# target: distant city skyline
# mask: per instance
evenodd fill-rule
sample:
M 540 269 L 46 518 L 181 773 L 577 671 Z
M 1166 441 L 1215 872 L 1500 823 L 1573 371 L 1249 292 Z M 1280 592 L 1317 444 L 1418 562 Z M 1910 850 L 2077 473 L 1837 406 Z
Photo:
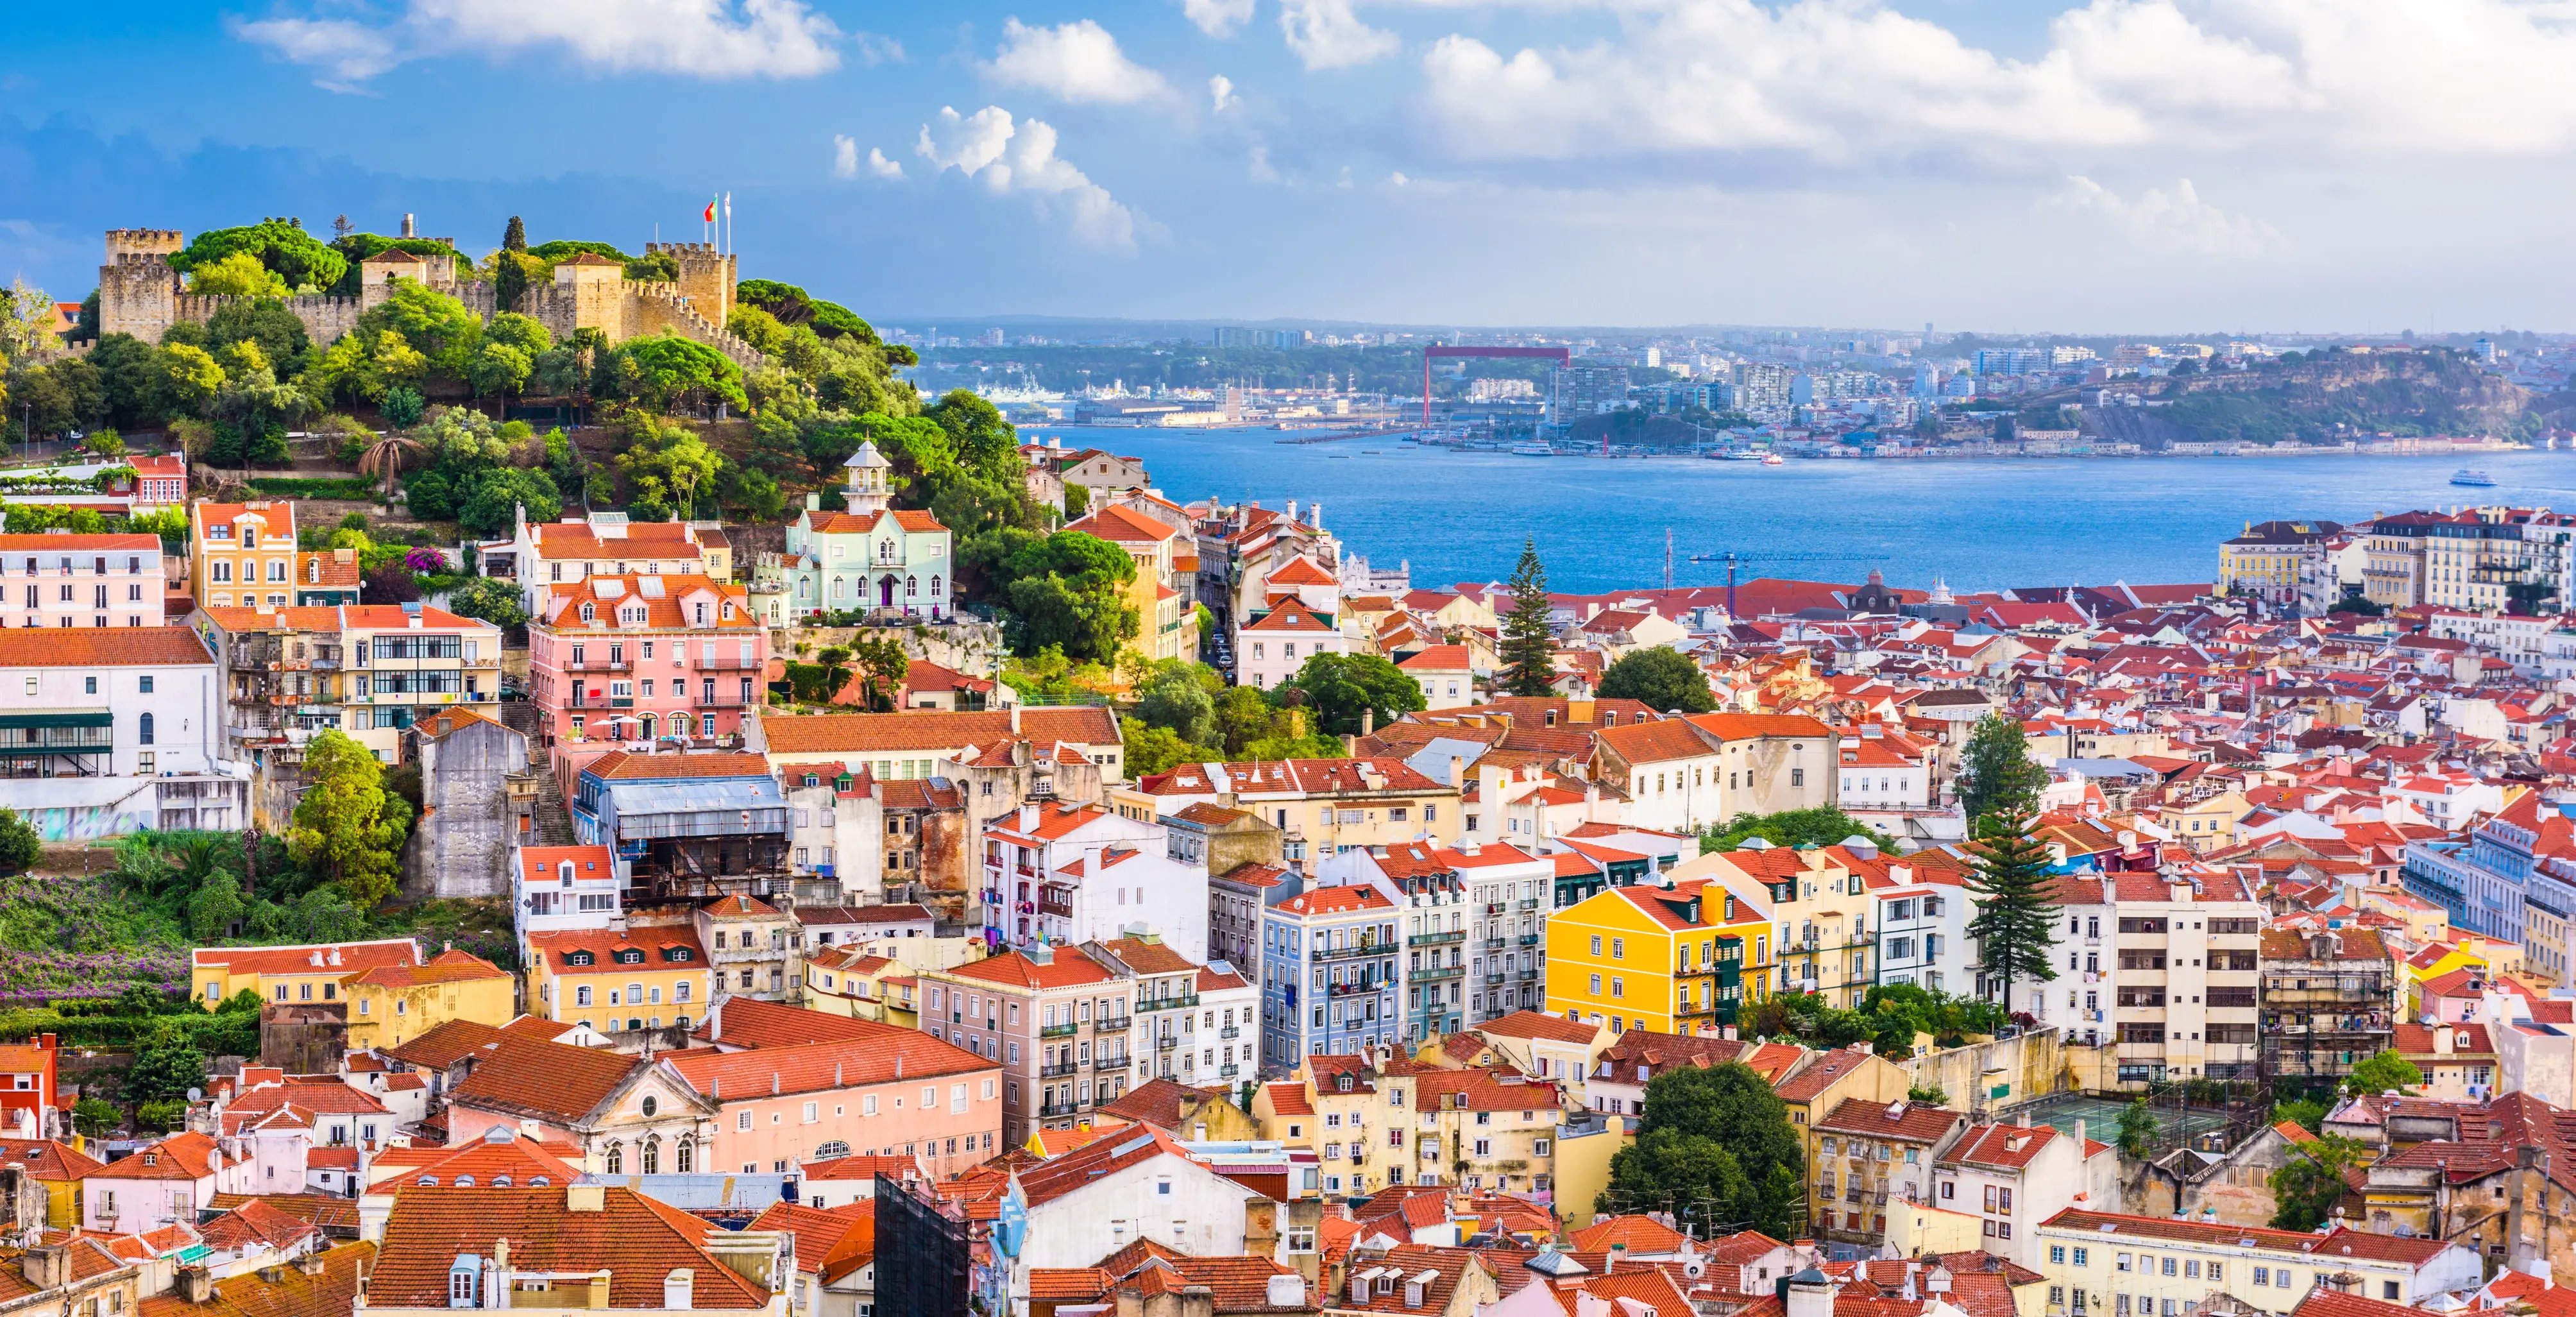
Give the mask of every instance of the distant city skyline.
M 390 232 L 405 212 L 478 255 L 518 213 L 538 238 L 691 239 L 709 195 L 732 194 L 745 275 L 789 280 L 887 321 L 1053 316 L 1440 327 L 1762 325 L 2152 336 L 2210 332 L 2374 334 L 2576 329 L 2561 306 L 2576 265 L 2554 222 L 2576 199 L 2575 27 L 2560 9 L 2513 0 L 2090 0 L 1794 0 L 1043 0 L 912 6 L 830 0 L 566 0 L 526 7 L 439 0 L 255 0 L 238 10 L 145 0 L 114 9 L 14 6 L 0 24 L 15 60 L 0 80 L 0 271 L 75 298 L 93 285 L 101 229 L 131 224 L 198 229 L 284 214 Z

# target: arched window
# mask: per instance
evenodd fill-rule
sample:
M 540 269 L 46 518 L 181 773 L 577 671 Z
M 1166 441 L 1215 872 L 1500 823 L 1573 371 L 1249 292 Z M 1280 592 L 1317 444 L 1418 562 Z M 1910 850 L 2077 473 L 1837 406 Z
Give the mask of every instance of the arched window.
M 558 873 L 561 886 L 568 887 L 573 885 L 575 878 L 575 865 L 569 860 L 558 863 Z
M 621 1144 L 612 1143 L 606 1151 L 603 1164 L 605 1173 L 615 1175 L 623 1173 L 623 1150 Z
M 814 1156 L 815 1160 L 827 1160 L 845 1158 L 851 1154 L 850 1146 L 846 1141 L 834 1140 L 820 1145 L 815 1149 Z
M 659 1174 L 659 1138 L 648 1138 L 641 1147 L 640 1163 L 641 1173 L 648 1175 Z
M 145 712 L 140 715 L 138 725 L 139 745 L 153 745 L 155 741 L 155 723 L 153 713 Z
M 657 715 L 648 712 L 639 716 L 638 725 L 641 739 L 649 741 L 656 738 L 657 726 Z
M 908 598 L 918 596 L 918 585 L 917 578 L 908 575 L 905 580 L 905 593 Z
M 934 574 L 930 582 L 930 592 L 935 598 L 941 594 L 941 576 Z
M 575 1005 L 580 1006 L 588 1006 L 592 1004 L 592 988 L 587 985 L 580 985 L 575 988 Z
M 675 1144 L 674 1172 L 681 1174 L 689 1174 L 694 1172 L 694 1146 L 693 1137 L 683 1135 Z

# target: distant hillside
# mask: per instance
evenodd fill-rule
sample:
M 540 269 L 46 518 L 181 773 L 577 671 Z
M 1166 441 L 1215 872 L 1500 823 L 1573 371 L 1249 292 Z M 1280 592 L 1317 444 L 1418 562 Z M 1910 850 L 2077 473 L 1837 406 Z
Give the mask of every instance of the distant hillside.
M 2404 437 L 2443 435 L 2519 435 L 2539 427 L 2533 395 L 2444 350 L 2421 352 L 2323 353 L 2245 371 L 2175 376 L 2151 384 L 2149 395 L 2167 406 L 2088 408 L 2083 425 L 2094 436 L 2160 450 L 2178 442 L 2234 442 L 2267 445 L 2288 441 L 2325 442 L 2384 433 Z

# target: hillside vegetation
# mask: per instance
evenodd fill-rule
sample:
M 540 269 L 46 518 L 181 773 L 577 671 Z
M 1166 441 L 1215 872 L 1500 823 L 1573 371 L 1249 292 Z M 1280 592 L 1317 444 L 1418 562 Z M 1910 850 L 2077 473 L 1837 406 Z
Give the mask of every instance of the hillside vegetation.
M 2400 437 L 2455 435 L 2519 436 L 2538 426 L 2530 394 L 2444 349 L 2410 352 L 2285 354 L 2281 361 L 2242 372 L 2188 373 L 2166 378 L 2160 394 L 2165 406 L 2142 408 L 2110 407 L 2088 410 L 2086 428 L 2100 437 L 2135 442 L 2153 451 L 2179 442 L 2271 445 L 2289 441 L 2324 443 L 2385 434 Z

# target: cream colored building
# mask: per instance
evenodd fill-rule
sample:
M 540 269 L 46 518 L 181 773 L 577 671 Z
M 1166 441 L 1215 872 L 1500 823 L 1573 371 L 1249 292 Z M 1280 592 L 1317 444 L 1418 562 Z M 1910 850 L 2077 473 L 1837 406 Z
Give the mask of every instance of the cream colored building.
M 2412 1306 L 2444 1293 L 2477 1288 L 2485 1278 L 2476 1251 L 2439 1240 L 2375 1234 L 2340 1228 L 2321 1234 L 2070 1209 L 2058 1213 L 2039 1226 L 2039 1269 L 2048 1279 L 2050 1317 L 2080 1313 L 2116 1317 L 2158 1317 L 2198 1311 L 2219 1293 L 2269 1313 L 2289 1313 L 2322 1284 L 2378 1301 Z

